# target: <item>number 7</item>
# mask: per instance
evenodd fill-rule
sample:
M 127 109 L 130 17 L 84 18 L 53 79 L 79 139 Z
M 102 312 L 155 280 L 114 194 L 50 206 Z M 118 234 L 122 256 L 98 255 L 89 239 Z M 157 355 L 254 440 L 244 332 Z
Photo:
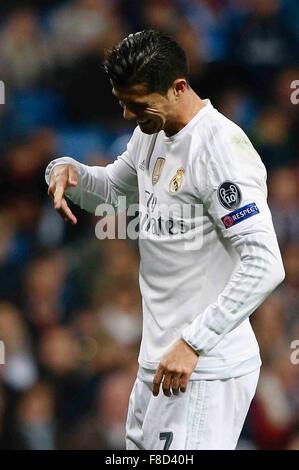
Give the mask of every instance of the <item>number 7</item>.
M 169 450 L 171 444 L 173 439 L 173 432 L 161 432 L 159 436 L 160 440 L 165 440 L 165 444 L 163 450 Z

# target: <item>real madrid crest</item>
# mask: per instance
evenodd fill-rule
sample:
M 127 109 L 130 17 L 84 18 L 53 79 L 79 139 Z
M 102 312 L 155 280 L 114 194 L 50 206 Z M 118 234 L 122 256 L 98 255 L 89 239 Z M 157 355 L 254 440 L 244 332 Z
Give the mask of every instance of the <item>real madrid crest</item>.
M 158 157 L 155 163 L 152 175 L 152 184 L 155 185 L 158 181 L 161 175 L 165 162 L 165 158 L 163 157 Z
M 176 172 L 176 174 L 171 180 L 169 185 L 169 189 L 170 193 L 174 194 L 181 188 L 183 181 L 184 174 L 185 172 L 183 168 L 179 168 Z

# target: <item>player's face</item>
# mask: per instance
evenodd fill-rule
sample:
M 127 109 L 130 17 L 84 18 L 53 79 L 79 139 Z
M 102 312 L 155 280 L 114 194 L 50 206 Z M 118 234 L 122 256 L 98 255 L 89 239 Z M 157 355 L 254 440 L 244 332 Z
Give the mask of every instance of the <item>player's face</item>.
M 145 84 L 137 84 L 125 89 L 113 86 L 113 93 L 119 100 L 120 105 L 123 109 L 123 117 L 127 120 L 135 120 L 143 133 L 152 134 L 168 128 L 174 113 L 175 100 L 171 88 L 165 96 L 157 92 L 151 93 L 147 93 Z

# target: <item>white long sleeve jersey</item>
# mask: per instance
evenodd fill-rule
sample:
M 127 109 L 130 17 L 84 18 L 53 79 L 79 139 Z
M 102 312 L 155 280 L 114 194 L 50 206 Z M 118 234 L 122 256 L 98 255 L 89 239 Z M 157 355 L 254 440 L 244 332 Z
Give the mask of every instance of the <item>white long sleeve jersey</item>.
M 107 167 L 92 167 L 84 165 L 69 157 L 53 160 L 46 169 L 46 180 L 48 184 L 51 171 L 56 164 L 71 163 L 77 167 L 79 178 L 78 187 L 67 189 L 66 195 L 83 209 L 93 212 L 103 202 L 118 206 L 118 196 L 127 196 L 127 205 L 140 202 L 139 246 L 140 250 L 140 286 L 143 304 L 143 331 L 139 359 L 139 377 L 144 378 L 156 369 L 163 355 L 176 340 L 182 338 L 199 353 L 199 359 L 191 379 L 224 379 L 249 373 L 260 366 L 259 348 L 248 317 L 284 278 L 284 270 L 267 200 L 266 171 L 261 159 L 244 132 L 212 106 L 209 100 L 205 100 L 205 105 L 185 127 L 172 137 L 167 137 L 163 131 L 153 135 L 145 135 L 137 126 L 125 152 Z

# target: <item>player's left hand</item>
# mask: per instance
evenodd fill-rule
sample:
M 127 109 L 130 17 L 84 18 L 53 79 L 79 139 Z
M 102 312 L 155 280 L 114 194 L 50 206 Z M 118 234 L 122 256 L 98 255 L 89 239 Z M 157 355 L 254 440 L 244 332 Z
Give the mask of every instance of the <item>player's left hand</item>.
M 198 361 L 198 356 L 192 348 L 184 341 L 180 338 L 162 358 L 159 365 L 153 380 L 153 387 L 152 391 L 154 396 L 158 396 L 161 383 L 163 392 L 166 396 L 171 396 L 171 390 L 174 395 L 178 395 L 179 391 L 184 392 L 186 391 L 188 381 Z

